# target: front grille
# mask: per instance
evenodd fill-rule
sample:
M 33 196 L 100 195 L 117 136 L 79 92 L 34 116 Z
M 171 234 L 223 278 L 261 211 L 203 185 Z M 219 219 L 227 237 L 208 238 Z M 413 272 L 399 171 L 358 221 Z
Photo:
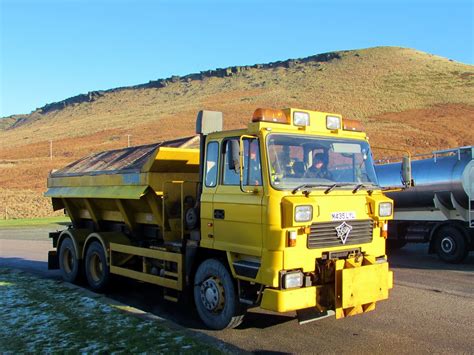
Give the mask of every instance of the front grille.
M 351 220 L 345 222 L 352 227 L 352 228 L 346 240 L 345 244 L 343 244 L 341 239 L 337 237 L 336 227 L 340 226 L 344 221 L 313 223 L 311 226 L 311 230 L 307 240 L 307 246 L 309 249 L 335 247 L 345 245 L 350 245 L 368 243 L 372 241 L 373 235 L 373 220 Z

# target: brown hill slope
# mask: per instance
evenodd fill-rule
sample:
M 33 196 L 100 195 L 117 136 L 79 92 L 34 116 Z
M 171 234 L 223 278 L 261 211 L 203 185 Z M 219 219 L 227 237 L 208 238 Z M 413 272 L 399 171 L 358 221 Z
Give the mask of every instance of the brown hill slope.
M 91 93 L 46 106 L 29 115 L 16 116 L 0 126 L 0 219 L 2 213 L 1 206 L 9 205 L 7 215 L 11 217 L 42 215 L 47 214 L 48 202 L 38 198 L 45 185 L 48 170 L 59 167 L 90 152 L 120 147 L 127 144 L 127 134 L 131 134 L 132 144 L 142 144 L 193 133 L 196 112 L 201 109 L 224 111 L 225 129 L 246 125 L 256 107 L 297 107 L 335 112 L 363 120 L 374 145 L 392 144 L 418 152 L 474 144 L 474 67 L 411 49 L 391 47 L 378 47 L 368 49 L 338 52 L 301 59 L 249 67 L 237 67 L 152 82 L 134 87 Z M 49 161 L 49 140 L 53 140 L 54 159 Z

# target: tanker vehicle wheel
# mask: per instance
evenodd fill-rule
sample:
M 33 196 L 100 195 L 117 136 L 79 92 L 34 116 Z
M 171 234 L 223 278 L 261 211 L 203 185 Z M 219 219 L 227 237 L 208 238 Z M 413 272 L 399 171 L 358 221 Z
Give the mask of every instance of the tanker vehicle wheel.
M 101 243 L 97 241 L 93 241 L 87 249 L 85 261 L 85 272 L 88 283 L 91 288 L 95 291 L 101 292 L 105 290 L 110 280 L 110 276 L 109 267 L 107 263 L 106 255 Z
M 449 226 L 441 228 L 436 234 L 435 247 L 437 253 L 441 260 L 450 263 L 458 263 L 465 259 L 468 253 L 466 241 L 463 235 L 457 228 Z
M 67 236 L 61 243 L 59 251 L 59 264 L 63 280 L 67 282 L 74 283 L 79 282 L 80 266 L 80 261 L 77 256 L 72 239 Z
M 245 310 L 240 304 L 233 280 L 227 268 L 219 261 L 215 259 L 208 259 L 199 266 L 195 275 L 194 286 L 194 299 L 197 310 L 200 317 L 207 327 L 217 330 L 228 328 L 235 328 L 241 323 L 245 314 Z

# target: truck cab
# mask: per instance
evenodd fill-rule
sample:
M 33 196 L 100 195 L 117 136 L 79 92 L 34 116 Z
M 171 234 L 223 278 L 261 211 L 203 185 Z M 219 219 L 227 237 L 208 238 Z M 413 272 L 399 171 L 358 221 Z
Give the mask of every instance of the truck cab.
M 311 309 L 316 317 L 335 313 L 338 318 L 374 309 L 376 301 L 387 298 L 393 280 L 385 255 L 386 222 L 392 217 L 392 201 L 382 194 L 378 186 L 368 140 L 358 121 L 343 119 L 340 115 L 299 109 L 274 110 L 260 109 L 255 112 L 247 129 L 209 133 L 205 138 L 205 154 L 200 212 L 201 216 L 201 247 L 225 252 L 228 266 L 243 293 L 251 297 L 247 302 L 260 304 L 262 308 L 279 312 L 296 311 Z M 262 285 L 258 292 L 245 292 L 245 288 L 256 288 L 252 285 Z

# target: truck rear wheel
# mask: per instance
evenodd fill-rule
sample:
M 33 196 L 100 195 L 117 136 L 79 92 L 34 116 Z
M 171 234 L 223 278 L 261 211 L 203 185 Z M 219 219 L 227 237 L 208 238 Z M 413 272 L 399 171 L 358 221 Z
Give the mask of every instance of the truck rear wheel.
M 450 263 L 458 263 L 465 259 L 468 252 L 467 248 L 466 241 L 463 235 L 457 228 L 449 226 L 445 226 L 440 229 L 436 234 L 435 246 L 438 256 L 444 261 Z
M 101 243 L 97 241 L 93 241 L 87 249 L 85 261 L 85 272 L 88 283 L 91 288 L 95 291 L 101 292 L 106 289 L 110 279 L 110 274 L 109 267 L 107 263 L 106 255 Z
M 231 275 L 225 266 L 219 261 L 215 259 L 208 259 L 199 266 L 195 275 L 194 286 L 194 297 L 196 308 L 201 319 L 208 328 L 219 330 L 227 328 L 234 328 L 241 324 L 246 311 L 240 304 Z
M 59 251 L 59 264 L 63 280 L 67 282 L 74 283 L 79 282 L 80 266 L 80 261 L 77 256 L 72 239 L 70 237 L 66 237 L 61 243 Z

